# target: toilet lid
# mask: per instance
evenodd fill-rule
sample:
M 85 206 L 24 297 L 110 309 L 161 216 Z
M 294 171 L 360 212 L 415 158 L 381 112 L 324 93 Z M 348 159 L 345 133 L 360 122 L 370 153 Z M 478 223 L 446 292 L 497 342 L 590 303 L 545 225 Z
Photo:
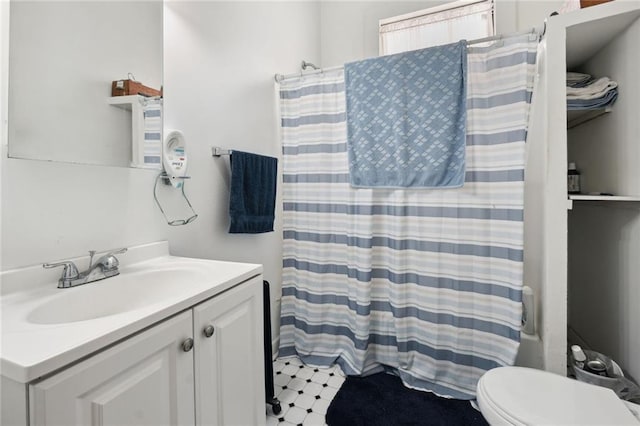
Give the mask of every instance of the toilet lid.
M 508 424 L 536 425 L 549 424 L 578 425 L 636 425 L 640 424 L 623 402 L 609 389 L 581 382 L 544 371 L 521 367 L 500 367 L 489 371 L 482 376 L 478 384 L 478 400 L 482 406 L 487 407 Z

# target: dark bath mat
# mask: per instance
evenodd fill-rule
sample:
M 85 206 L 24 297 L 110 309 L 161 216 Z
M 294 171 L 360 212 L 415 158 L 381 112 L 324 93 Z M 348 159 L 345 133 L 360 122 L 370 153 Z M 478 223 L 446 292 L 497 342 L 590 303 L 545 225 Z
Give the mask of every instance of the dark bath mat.
M 348 376 L 328 408 L 326 416 L 326 421 L 329 426 L 384 426 L 407 425 L 440 425 L 445 426 L 458 425 L 470 426 L 488 425 L 481 413 L 473 408 L 469 401 L 441 398 L 431 393 L 419 391 L 407 388 L 403 385 L 399 377 L 384 373 L 379 373 L 365 377 Z

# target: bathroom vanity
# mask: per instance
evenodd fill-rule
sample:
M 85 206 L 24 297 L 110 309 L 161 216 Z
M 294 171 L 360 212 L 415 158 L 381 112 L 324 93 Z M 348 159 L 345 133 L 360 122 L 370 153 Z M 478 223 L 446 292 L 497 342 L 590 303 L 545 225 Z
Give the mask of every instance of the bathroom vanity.
M 134 248 L 121 258 L 121 275 L 70 289 L 57 289 L 55 273 L 36 267 L 4 272 L 2 276 L 2 340 L 1 355 L 2 425 L 87 424 L 97 425 L 154 424 L 256 425 L 265 423 L 262 291 L 262 265 L 182 258 L 169 256 L 166 241 Z

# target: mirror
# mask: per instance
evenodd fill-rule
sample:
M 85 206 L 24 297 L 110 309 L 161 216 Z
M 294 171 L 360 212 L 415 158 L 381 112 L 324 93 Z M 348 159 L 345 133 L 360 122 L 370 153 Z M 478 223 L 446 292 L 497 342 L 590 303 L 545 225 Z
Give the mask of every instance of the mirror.
M 148 109 L 149 99 L 139 95 L 131 97 L 131 101 L 123 102 L 123 96 L 114 103 L 111 99 L 112 81 L 127 79 L 130 72 L 142 85 L 157 89 L 162 87 L 163 0 L 143 1 L 21 1 L 11 1 L 10 12 L 9 84 L 9 157 L 75 163 L 131 167 L 145 167 L 136 157 L 136 151 L 147 152 L 160 149 L 162 128 L 161 119 L 161 99 L 155 100 L 155 119 L 145 119 L 143 113 Z M 154 135 L 144 131 L 151 128 L 157 129 Z M 159 163 L 150 167 L 159 168 Z

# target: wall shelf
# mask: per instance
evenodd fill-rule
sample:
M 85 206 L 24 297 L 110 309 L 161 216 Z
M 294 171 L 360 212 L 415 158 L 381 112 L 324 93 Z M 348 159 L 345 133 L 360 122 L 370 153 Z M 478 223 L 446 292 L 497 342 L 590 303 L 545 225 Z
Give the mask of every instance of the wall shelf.
M 143 97 L 139 95 L 130 95 L 126 96 L 119 96 L 111 97 L 107 98 L 108 104 L 130 111 L 138 107 L 142 106 Z
M 583 110 L 567 110 L 567 128 L 570 129 L 597 118 L 612 111 L 612 107 L 608 106 L 609 107 L 595 109 Z
M 601 201 L 624 202 L 640 202 L 640 196 L 614 196 L 592 195 L 583 195 L 569 195 L 569 199 L 575 201 Z
M 573 210 L 573 201 L 588 202 L 640 202 L 640 196 L 614 196 L 592 195 L 587 195 L 578 194 L 574 195 L 569 195 L 567 201 L 567 210 Z

